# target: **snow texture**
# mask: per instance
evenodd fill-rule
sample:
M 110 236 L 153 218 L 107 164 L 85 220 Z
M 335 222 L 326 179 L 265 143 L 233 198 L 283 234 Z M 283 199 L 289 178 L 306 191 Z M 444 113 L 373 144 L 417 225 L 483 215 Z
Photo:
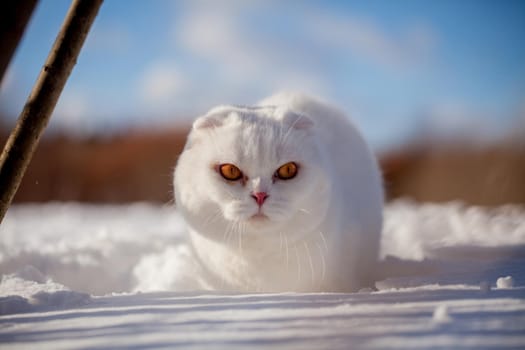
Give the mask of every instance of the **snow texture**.
M 421 204 L 402 199 L 386 205 L 380 280 L 376 284 L 377 289 L 345 294 L 328 293 L 236 294 L 217 291 L 181 292 L 202 284 L 188 248 L 184 242 L 184 223 L 173 207 L 140 203 L 123 206 L 103 206 L 59 203 L 13 206 L 0 227 L 0 348 L 86 349 L 109 348 L 218 348 L 353 349 L 360 348 L 437 349 L 525 349 L 525 208 L 511 205 L 495 208 L 468 207 L 458 202 L 442 204 Z
M 497 288 L 503 289 L 506 288 L 513 288 L 514 284 L 514 282 L 512 276 L 505 276 L 507 277 L 502 277 L 498 278 L 496 282 Z

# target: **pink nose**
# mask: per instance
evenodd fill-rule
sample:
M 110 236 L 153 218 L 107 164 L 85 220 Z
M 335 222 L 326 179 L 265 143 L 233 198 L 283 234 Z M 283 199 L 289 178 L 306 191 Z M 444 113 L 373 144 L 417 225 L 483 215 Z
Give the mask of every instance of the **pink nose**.
M 263 206 L 262 205 L 266 199 L 267 198 L 269 197 L 267 193 L 265 192 L 255 192 L 251 195 L 255 200 L 259 206 Z

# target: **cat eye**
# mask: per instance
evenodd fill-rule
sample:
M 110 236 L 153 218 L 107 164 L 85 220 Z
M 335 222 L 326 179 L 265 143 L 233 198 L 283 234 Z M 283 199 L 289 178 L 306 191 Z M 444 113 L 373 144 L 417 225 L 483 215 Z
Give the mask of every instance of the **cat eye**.
M 219 172 L 224 179 L 231 181 L 235 181 L 240 180 L 243 176 L 243 174 L 239 168 L 232 164 L 223 164 L 219 166 Z
M 282 180 L 288 180 L 293 178 L 297 175 L 298 169 L 298 167 L 296 163 L 292 162 L 288 162 L 277 169 L 274 176 Z

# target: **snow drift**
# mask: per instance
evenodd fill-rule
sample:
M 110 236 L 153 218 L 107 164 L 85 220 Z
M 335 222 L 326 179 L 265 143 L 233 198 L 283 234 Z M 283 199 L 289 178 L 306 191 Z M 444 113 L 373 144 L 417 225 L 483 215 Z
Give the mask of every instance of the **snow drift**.
M 196 277 L 191 269 L 191 256 L 184 242 L 184 223 L 173 207 L 139 203 L 121 206 L 102 206 L 68 203 L 13 206 L 0 227 L 0 342 L 7 346 L 39 346 L 51 348 L 74 348 L 142 347 L 287 348 L 445 348 L 521 348 L 525 344 L 525 208 L 511 205 L 494 208 L 471 207 L 455 202 L 444 204 L 420 204 L 403 199 L 386 205 L 382 252 L 382 278 L 376 284 L 377 290 L 350 294 L 230 294 L 210 291 L 181 293 L 180 289 L 191 289 Z

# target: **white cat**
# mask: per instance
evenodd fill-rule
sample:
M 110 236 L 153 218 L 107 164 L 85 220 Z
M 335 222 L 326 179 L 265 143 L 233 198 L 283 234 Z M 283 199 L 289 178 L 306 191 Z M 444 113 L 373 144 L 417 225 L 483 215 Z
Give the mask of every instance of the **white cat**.
M 187 223 L 192 249 L 207 280 L 206 288 L 237 291 L 354 291 L 370 285 L 377 259 L 382 225 L 383 194 L 380 173 L 375 159 L 361 135 L 341 112 L 312 98 L 296 94 L 279 94 L 263 101 L 256 107 L 222 106 L 213 109 L 195 121 L 184 150 L 177 163 L 174 180 L 176 203 Z

